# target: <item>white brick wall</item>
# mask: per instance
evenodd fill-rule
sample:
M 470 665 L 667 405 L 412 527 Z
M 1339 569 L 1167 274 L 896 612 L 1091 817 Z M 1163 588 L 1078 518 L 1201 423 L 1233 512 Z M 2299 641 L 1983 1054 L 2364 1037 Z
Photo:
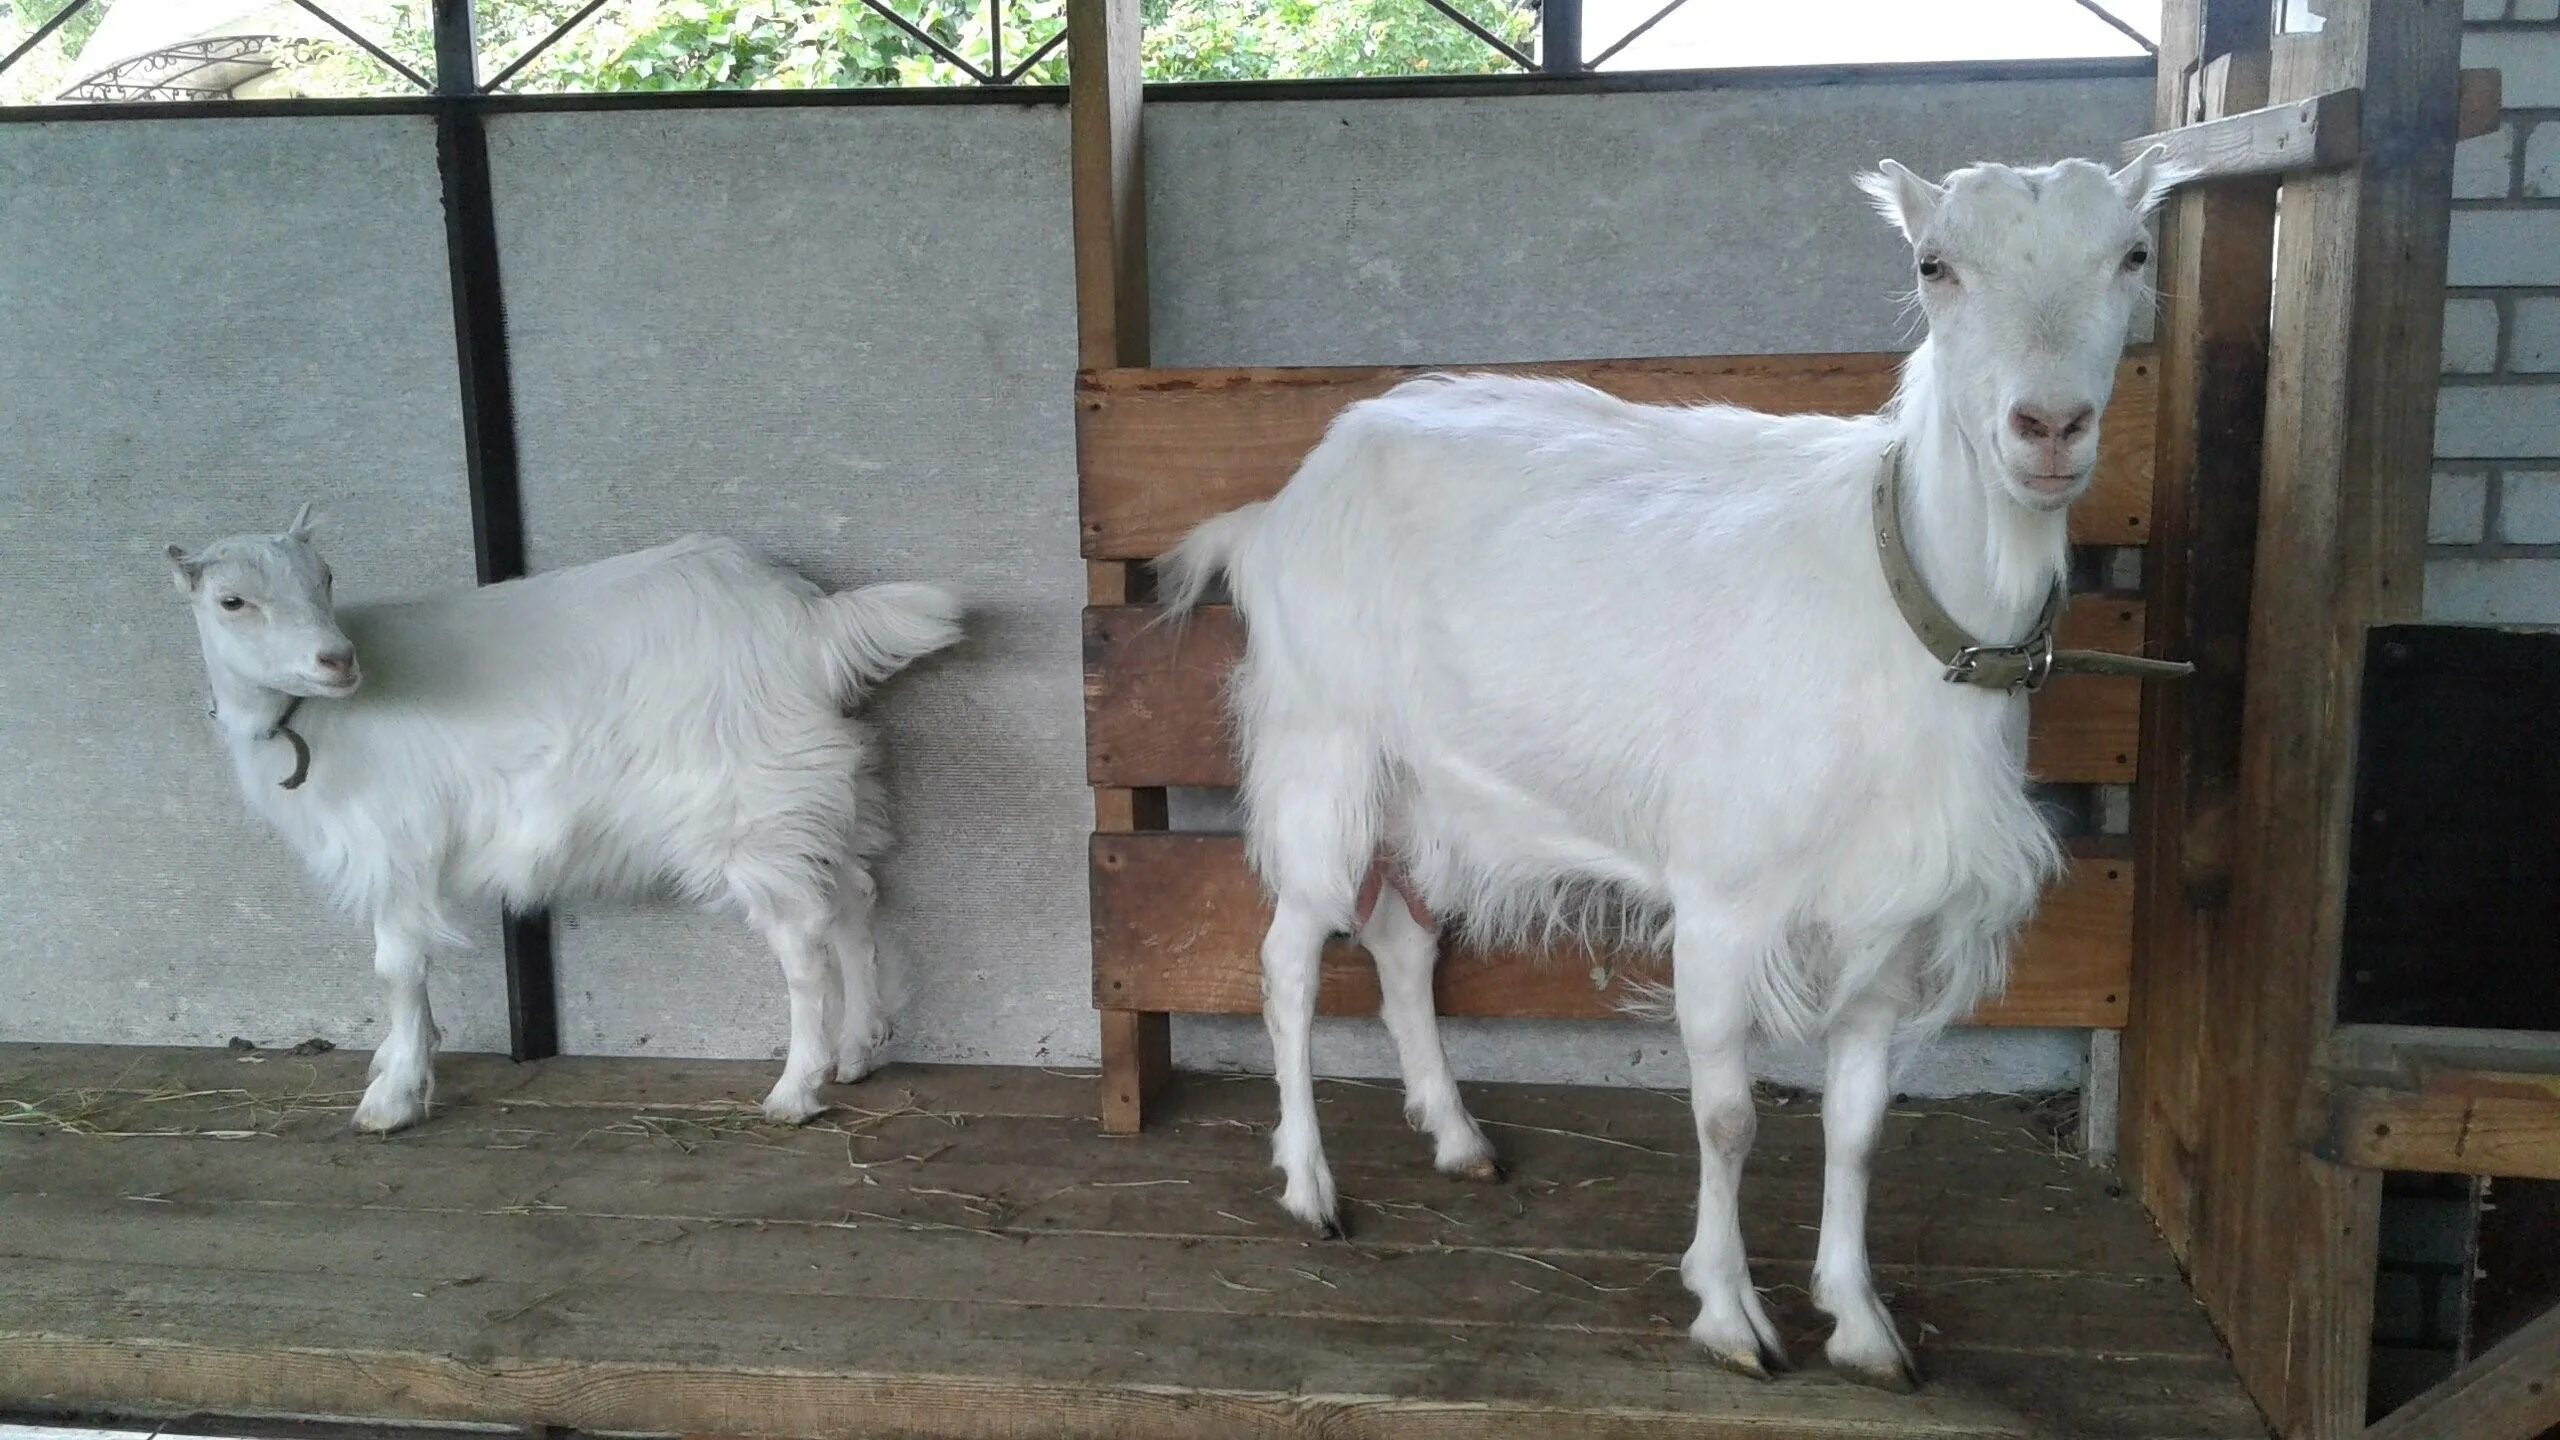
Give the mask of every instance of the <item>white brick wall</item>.
M 2435 448 L 2439 460 L 2430 508 L 2426 606 L 2428 619 L 2452 622 L 2560 624 L 2560 0 L 2465 0 L 2464 65 L 2501 69 L 2505 119 L 2497 133 L 2465 142 L 2457 151 L 2443 367 Z

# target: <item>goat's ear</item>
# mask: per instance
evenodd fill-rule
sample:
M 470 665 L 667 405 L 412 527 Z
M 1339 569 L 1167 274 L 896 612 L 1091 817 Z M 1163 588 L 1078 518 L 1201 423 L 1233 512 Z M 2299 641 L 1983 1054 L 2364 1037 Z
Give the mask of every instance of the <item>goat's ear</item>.
M 1858 186 L 1868 195 L 1878 211 L 1900 231 L 1906 240 L 1916 244 L 1946 194 L 1942 187 L 1924 179 L 1889 157 L 1880 162 L 1879 170 L 1858 176 Z
M 180 594 L 192 595 L 200 584 L 203 564 L 189 555 L 182 547 L 173 544 L 166 547 L 165 553 L 171 568 L 173 581 Z
M 2177 185 L 2192 177 L 2189 168 L 2166 161 L 2168 150 L 2164 144 L 2153 144 L 2112 175 L 2111 179 L 2118 192 L 2137 216 L 2147 216 Z
M 314 528 L 312 503 L 304 502 L 299 507 L 285 533 L 290 538 L 307 541 L 313 533 Z

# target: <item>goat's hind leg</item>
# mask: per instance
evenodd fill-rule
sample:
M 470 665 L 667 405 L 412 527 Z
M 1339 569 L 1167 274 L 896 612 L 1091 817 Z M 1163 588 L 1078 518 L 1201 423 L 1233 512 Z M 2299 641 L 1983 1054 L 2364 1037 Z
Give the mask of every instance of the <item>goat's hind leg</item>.
M 1312 1024 L 1316 1009 L 1322 950 L 1331 928 L 1318 908 L 1284 893 L 1279 897 L 1261 949 L 1265 1020 L 1273 1055 L 1281 1115 L 1273 1134 L 1274 1163 L 1285 1175 L 1281 1205 L 1327 1239 L 1344 1236 L 1336 1187 L 1323 1151 L 1317 1122 L 1312 1071 Z
M 441 1038 L 431 1013 L 427 985 L 431 928 L 416 916 L 377 917 L 375 967 L 386 988 L 387 1030 L 371 1061 L 368 1086 L 352 1118 L 356 1129 L 372 1132 L 392 1132 L 422 1120 L 428 1113 L 433 1093 L 433 1058 Z
M 808 1121 L 827 1107 L 819 1091 L 834 1063 L 834 1039 L 844 998 L 829 934 L 832 921 L 831 907 L 822 893 L 784 895 L 764 904 L 748 904 L 749 919 L 773 949 L 785 976 L 789 1006 L 789 1041 L 783 1073 L 761 1106 L 767 1118 L 792 1125 Z
M 1433 1137 L 1436 1167 L 1445 1174 L 1491 1182 L 1504 1176 L 1495 1151 L 1465 1108 L 1448 1065 L 1437 1022 L 1432 986 L 1438 953 L 1437 935 L 1415 916 L 1391 879 L 1380 885 L 1357 935 L 1377 968 L 1382 996 L 1380 1015 L 1396 1047 L 1406 1089 L 1405 1113 L 1409 1122 Z
M 842 984 L 842 1008 L 834 1036 L 834 1079 L 848 1084 L 868 1077 L 882 1062 L 882 1054 L 893 1028 L 875 933 L 876 884 L 867 870 L 849 862 L 842 874 L 829 941 Z
M 1322 716 L 1266 715 L 1247 755 L 1247 810 L 1257 859 L 1274 897 L 1274 914 L 1260 951 L 1265 1014 L 1281 1111 L 1273 1136 L 1274 1162 L 1286 1177 L 1281 1205 L 1328 1239 L 1344 1235 L 1337 1193 L 1319 1136 L 1312 1073 L 1312 1029 L 1317 1005 L 1322 951 L 1329 935 L 1351 923 L 1360 874 L 1370 859 L 1374 825 L 1370 779 L 1376 758 L 1357 734 L 1330 726 Z

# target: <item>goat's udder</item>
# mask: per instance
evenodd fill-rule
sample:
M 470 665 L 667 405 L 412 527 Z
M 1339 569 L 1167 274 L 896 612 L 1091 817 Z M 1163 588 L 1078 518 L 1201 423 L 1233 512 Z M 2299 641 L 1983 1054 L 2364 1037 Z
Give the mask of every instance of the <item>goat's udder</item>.
M 1395 867 L 1387 856 L 1382 853 L 1374 857 L 1359 887 L 1355 903 L 1354 930 L 1366 927 L 1383 890 L 1390 889 L 1400 898 L 1414 921 L 1426 931 L 1437 931 L 1438 924 L 1418 896 L 1411 881 Z

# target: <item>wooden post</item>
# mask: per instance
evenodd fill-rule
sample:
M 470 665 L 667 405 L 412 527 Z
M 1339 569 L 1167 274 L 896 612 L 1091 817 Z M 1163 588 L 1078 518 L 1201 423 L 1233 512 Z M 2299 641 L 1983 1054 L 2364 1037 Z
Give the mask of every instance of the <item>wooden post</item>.
M 2190 1260 L 2191 1218 L 2198 1201 L 2200 1135 L 2207 1100 L 2199 1073 L 2220 1058 L 2202 1043 L 2204 1018 L 2229 1002 L 2215 987 L 2232 976 L 2221 932 L 2229 885 L 2231 808 L 2238 785 L 2240 729 L 2264 412 L 2276 182 L 2269 177 L 2194 187 L 2171 199 L 2162 216 L 2160 382 L 2144 653 L 2191 659 L 2198 670 L 2180 684 L 2143 686 L 2134 836 L 2137 848 L 2133 986 L 2124 1045 L 2123 1159 L 2128 1175 L 2182 1260 Z M 2268 7 L 2263 0 L 2174 0 L 2164 17 L 2155 125 L 2160 130 L 2254 109 L 2268 103 Z
M 2335 1020 L 2362 666 L 2369 626 L 2419 614 L 2457 104 L 2461 7 L 2452 0 L 2332 0 L 2320 34 L 2283 37 L 2271 64 L 2271 104 L 2351 87 L 2361 91 L 2359 162 L 2343 169 L 2286 176 L 2282 188 L 2238 791 L 2230 841 L 2232 897 L 2202 1031 L 2205 1062 L 2190 1261 L 2202 1297 L 2229 1340 L 2242 1378 L 2288 1440 L 2338 1440 L 2363 1434 L 2380 1175 L 2319 1161 L 2296 1147 L 2295 1124 Z
M 1149 355 L 1141 117 L 1142 77 L 1138 0 L 1069 0 L 1071 179 L 1080 371 L 1145 365 Z M 1100 1122 L 1106 1133 L 1133 1134 L 1142 1127 L 1144 1106 L 1170 1075 L 1170 1019 L 1166 1013 L 1105 1009 L 1100 1012 Z M 1164 790 L 1096 789 L 1094 826 L 1099 833 L 1166 828 Z M 1088 562 L 1090 605 L 1121 605 L 1145 599 L 1148 577 L 1142 564 L 1110 560 Z
M 1146 365 L 1149 353 L 1141 118 L 1140 22 L 1138 0 L 1069 0 L 1071 175 L 1080 369 Z

